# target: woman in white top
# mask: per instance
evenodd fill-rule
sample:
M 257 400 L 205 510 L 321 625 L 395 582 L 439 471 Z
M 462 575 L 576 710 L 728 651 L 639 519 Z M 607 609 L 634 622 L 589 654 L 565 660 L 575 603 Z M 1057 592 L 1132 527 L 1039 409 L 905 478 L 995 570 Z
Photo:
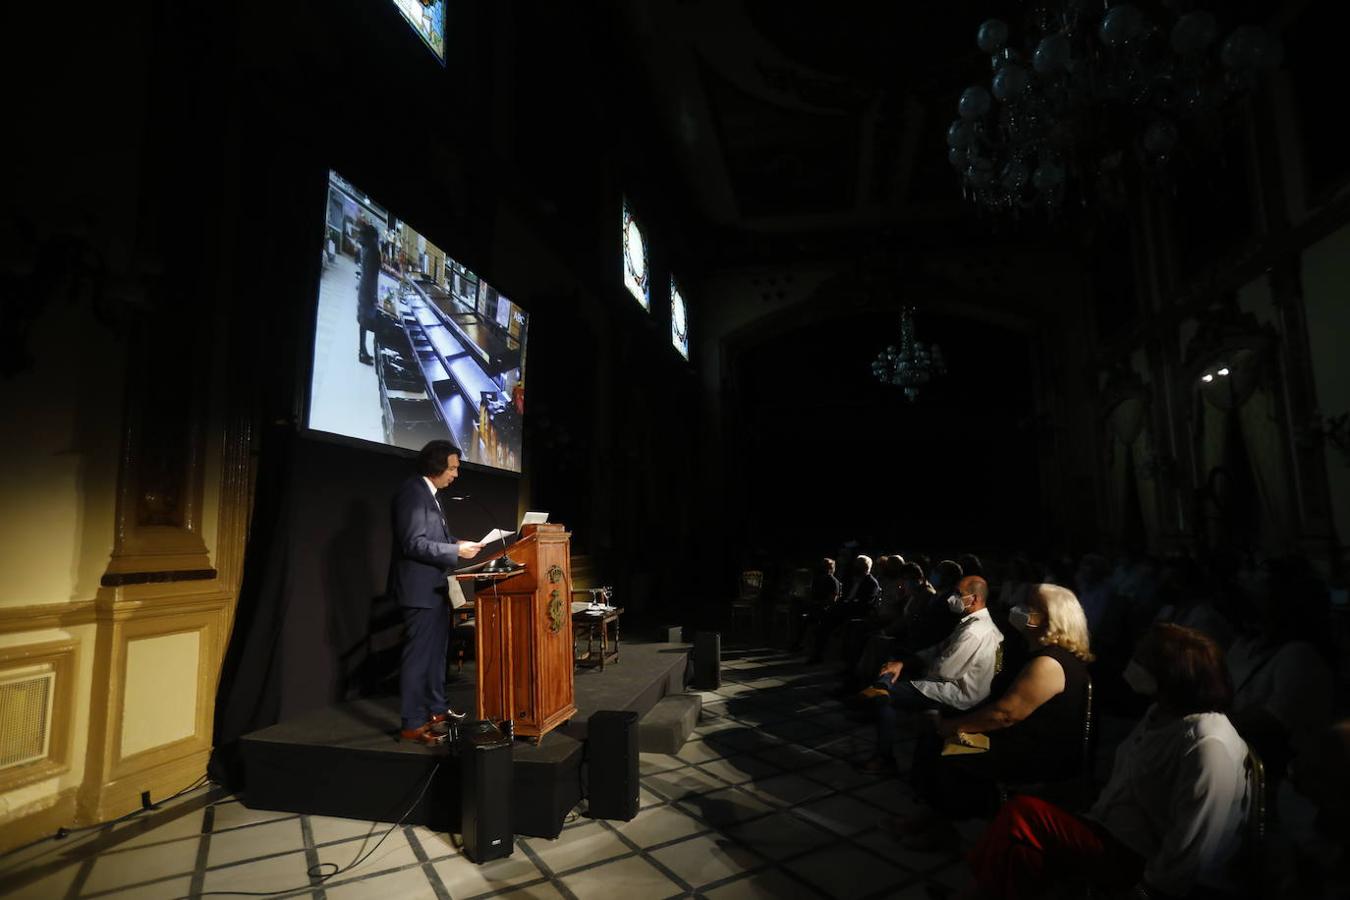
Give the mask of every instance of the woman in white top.
M 1247 749 L 1226 716 L 1232 690 L 1219 648 L 1206 636 L 1178 625 L 1154 625 L 1126 673 L 1132 687 L 1157 699 L 1118 750 L 1110 779 L 1087 816 L 1079 817 L 1036 797 L 1018 796 L 1006 803 L 970 855 L 976 881 L 983 896 L 1015 898 L 1039 897 L 1054 884 L 1089 883 L 1109 889 L 1133 888 L 1143 896 L 1182 897 L 1202 886 L 1222 889 L 1232 884 L 1230 871 L 1239 847 L 1249 800 L 1245 771 Z

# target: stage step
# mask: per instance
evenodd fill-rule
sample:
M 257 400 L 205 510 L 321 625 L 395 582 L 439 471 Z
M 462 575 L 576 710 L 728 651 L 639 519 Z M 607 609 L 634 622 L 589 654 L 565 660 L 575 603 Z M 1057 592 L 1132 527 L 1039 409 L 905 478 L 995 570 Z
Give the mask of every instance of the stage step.
M 675 754 L 679 751 L 698 722 L 701 711 L 701 697 L 697 694 L 671 694 L 658 701 L 640 720 L 638 726 L 638 744 L 640 752 Z

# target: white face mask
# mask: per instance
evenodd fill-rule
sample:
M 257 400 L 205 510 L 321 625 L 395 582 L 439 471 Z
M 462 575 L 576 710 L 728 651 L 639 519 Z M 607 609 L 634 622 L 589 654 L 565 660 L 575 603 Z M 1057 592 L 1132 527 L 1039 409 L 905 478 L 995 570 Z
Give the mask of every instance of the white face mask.
M 1123 678 L 1133 691 L 1143 696 L 1150 697 L 1157 695 L 1158 685 L 1155 677 L 1136 661 L 1132 659 L 1123 672 Z
M 1009 613 L 1009 621 L 1012 626 L 1020 632 L 1026 632 L 1031 630 L 1030 619 L 1030 610 L 1025 606 L 1019 605 L 1013 607 Z
M 960 615 L 964 615 L 968 612 L 963 599 L 958 593 L 953 593 L 948 597 L 947 601 L 949 608 L 953 614 Z

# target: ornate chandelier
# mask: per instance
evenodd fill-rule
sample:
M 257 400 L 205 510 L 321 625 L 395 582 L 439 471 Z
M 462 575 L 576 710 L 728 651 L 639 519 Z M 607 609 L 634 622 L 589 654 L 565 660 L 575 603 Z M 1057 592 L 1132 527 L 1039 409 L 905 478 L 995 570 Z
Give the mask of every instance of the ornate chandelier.
M 941 350 L 935 345 L 925 345 L 914 338 L 913 307 L 906 306 L 901 308 L 901 329 L 900 346 L 891 345 L 880 352 L 872 364 L 872 373 L 883 383 L 901 387 L 909 401 L 915 401 L 920 387 L 929 383 L 934 377 L 947 374 Z
M 1250 88 L 1264 73 L 1279 66 L 1283 51 L 1278 39 L 1256 25 L 1239 25 L 1220 42 L 1220 20 L 1187 0 L 1164 0 L 1145 11 L 1130 2 L 1104 5 L 1096 0 L 1030 0 L 1020 31 L 997 19 L 988 19 L 978 29 L 976 45 L 991 57 L 992 81 L 967 87 L 959 98 L 958 117 L 948 129 L 949 161 L 960 174 L 963 195 L 981 208 L 1002 212 L 1060 209 L 1068 195 L 1077 195 L 1084 205 L 1093 193 L 1108 190 L 1107 180 L 1118 174 L 1129 150 L 1144 168 L 1161 168 L 1176 153 L 1186 131 L 1217 131 L 1218 113 L 1231 97 Z

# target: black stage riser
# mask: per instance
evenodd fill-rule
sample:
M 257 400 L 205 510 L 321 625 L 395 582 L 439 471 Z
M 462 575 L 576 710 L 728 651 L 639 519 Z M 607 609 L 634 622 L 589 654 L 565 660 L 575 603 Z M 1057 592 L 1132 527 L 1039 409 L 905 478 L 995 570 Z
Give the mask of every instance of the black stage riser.
M 448 746 L 429 748 L 400 743 L 394 736 L 398 723 L 398 697 L 383 697 L 327 707 L 245 736 L 240 742 L 245 778 L 243 800 L 249 807 L 386 822 L 397 821 L 408 810 L 405 822 L 456 833 L 460 831 L 460 760 Z M 511 786 L 512 830 L 518 835 L 553 838 L 560 833 L 566 815 L 581 801 L 586 735 L 591 714 L 600 710 L 630 710 L 642 715 L 664 696 L 682 690 L 688 645 L 624 644 L 621 665 L 576 675 L 578 715 L 567 726 L 546 736 L 538 747 L 518 740 L 513 747 Z M 471 706 L 471 681 L 453 685 L 451 702 L 461 707 Z M 428 778 L 432 779 L 421 801 L 408 811 Z

